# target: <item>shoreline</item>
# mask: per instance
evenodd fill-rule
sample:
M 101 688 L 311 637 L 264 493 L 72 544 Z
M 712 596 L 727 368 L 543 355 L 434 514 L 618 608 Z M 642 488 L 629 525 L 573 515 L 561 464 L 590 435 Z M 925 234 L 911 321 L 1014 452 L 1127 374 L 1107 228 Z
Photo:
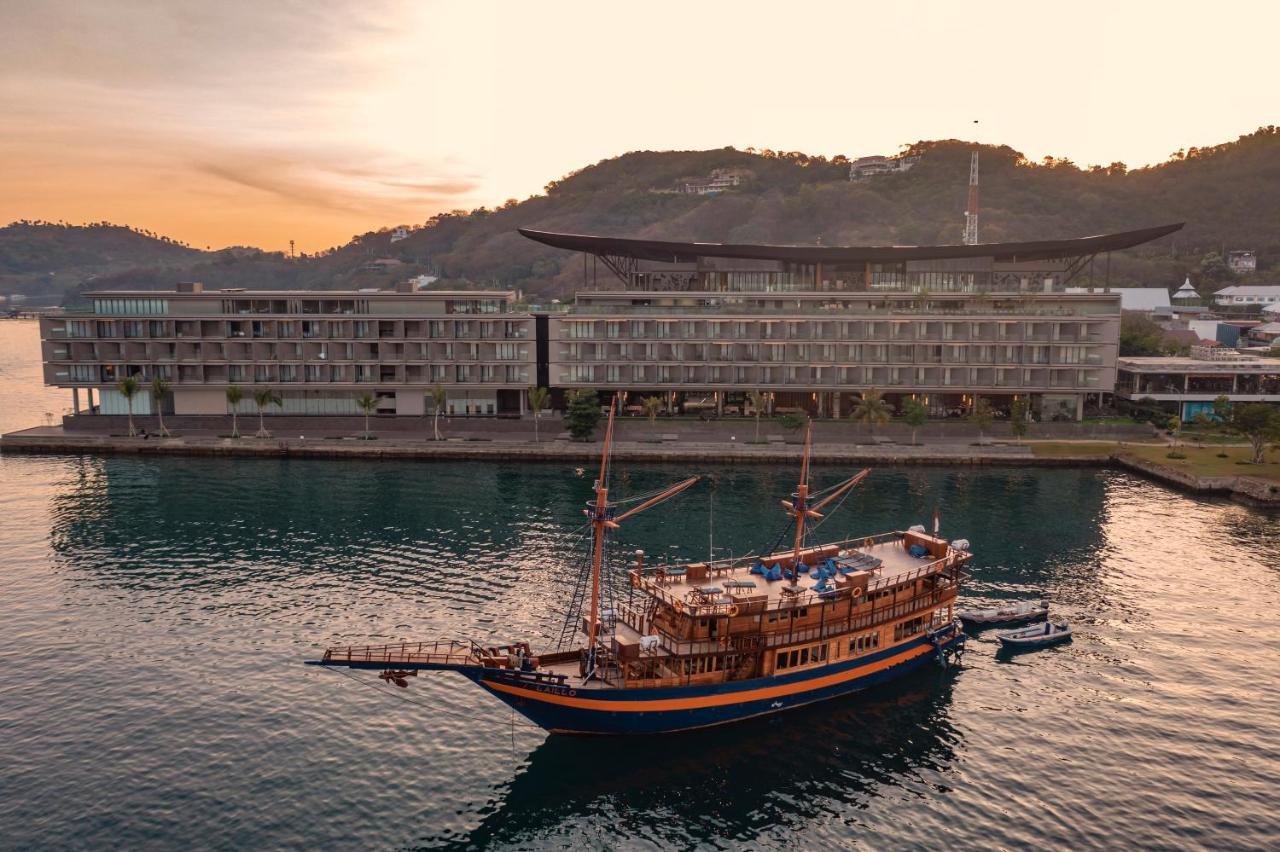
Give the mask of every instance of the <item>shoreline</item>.
M 508 440 L 455 438 L 439 441 L 418 439 L 282 438 L 195 436 L 144 439 L 94 434 L 67 434 L 55 427 L 37 427 L 0 436 L 0 454 L 115 455 L 287 458 L 347 458 L 391 460 L 448 461 L 589 462 L 598 461 L 599 441 L 579 443 L 555 438 L 538 443 Z M 1111 467 L 1126 470 L 1186 492 L 1230 497 L 1253 505 L 1280 509 L 1280 483 L 1251 476 L 1200 476 L 1127 454 L 1123 447 L 1110 454 L 1035 456 L 1029 444 L 953 445 L 815 444 L 812 452 L 814 462 L 934 466 L 1005 466 L 1051 468 L 1074 467 Z M 732 464 L 772 464 L 792 462 L 801 458 L 799 443 L 733 444 L 682 441 L 652 442 L 620 441 L 615 444 L 614 460 L 650 464 L 693 462 Z

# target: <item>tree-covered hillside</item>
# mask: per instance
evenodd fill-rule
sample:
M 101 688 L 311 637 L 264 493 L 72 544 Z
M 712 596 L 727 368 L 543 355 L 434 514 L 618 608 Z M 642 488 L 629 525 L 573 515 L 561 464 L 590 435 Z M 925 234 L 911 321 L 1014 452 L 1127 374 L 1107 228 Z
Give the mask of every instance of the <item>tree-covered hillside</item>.
M 86 280 L 108 274 L 141 268 L 171 269 L 184 268 L 203 257 L 205 253 L 159 235 L 109 223 L 78 225 L 33 221 L 19 221 L 0 229 L 0 294 L 41 295 L 75 286 Z
M 498 207 L 437 215 L 393 243 L 390 229 L 362 235 L 340 248 L 298 259 L 254 251 L 201 252 L 167 243 L 164 250 L 190 253 L 186 259 L 143 252 L 129 269 L 115 268 L 93 280 L 94 287 L 167 287 L 179 279 L 202 280 L 209 286 L 333 288 L 381 285 L 425 270 L 442 276 L 442 284 L 515 287 L 536 295 L 565 297 L 581 285 L 580 259 L 519 237 L 517 228 L 684 240 L 815 244 L 919 244 L 960 242 L 970 147 L 957 141 L 919 142 L 906 152 L 921 158 L 912 170 L 851 183 L 846 160 L 768 151 L 633 152 L 595 164 L 547 185 L 546 193 Z M 1122 163 L 1083 168 L 1063 159 L 1032 163 L 1008 147 L 984 146 L 981 151 L 981 238 L 983 242 L 1080 236 L 1179 221 L 1188 226 L 1174 237 L 1113 257 L 1113 284 L 1174 287 L 1188 274 L 1204 294 L 1234 279 L 1220 258 L 1225 249 L 1257 250 L 1261 268 L 1252 280 L 1266 281 L 1280 258 L 1280 131 L 1270 126 L 1223 146 L 1182 151 L 1158 166 L 1128 171 Z M 22 266 L 49 269 L 72 258 L 81 265 L 87 257 L 59 244 L 41 268 L 41 246 L 27 225 L 0 230 L 0 273 Z M 716 195 L 683 194 L 675 190 L 720 168 L 742 177 L 740 186 Z M 371 259 L 396 258 L 404 265 L 375 272 Z

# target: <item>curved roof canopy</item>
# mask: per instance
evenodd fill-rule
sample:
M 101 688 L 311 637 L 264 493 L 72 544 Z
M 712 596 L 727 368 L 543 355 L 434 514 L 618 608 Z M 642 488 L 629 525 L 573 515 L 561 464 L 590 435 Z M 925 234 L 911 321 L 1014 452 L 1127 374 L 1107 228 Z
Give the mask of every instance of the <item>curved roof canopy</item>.
M 1084 256 L 1136 246 L 1181 230 L 1184 222 L 1143 229 L 1074 239 L 968 245 L 843 247 L 733 244 L 659 241 L 558 233 L 519 228 L 520 235 L 553 247 L 599 255 L 619 256 L 659 262 L 692 262 L 699 257 L 713 257 L 784 261 L 800 263 L 878 262 L 988 257 L 1003 261 L 1030 261 Z

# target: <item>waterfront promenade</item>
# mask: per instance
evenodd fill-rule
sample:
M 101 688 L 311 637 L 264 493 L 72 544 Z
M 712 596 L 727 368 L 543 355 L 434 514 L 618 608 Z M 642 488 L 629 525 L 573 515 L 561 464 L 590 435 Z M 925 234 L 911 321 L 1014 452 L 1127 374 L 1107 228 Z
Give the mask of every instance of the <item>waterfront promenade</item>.
M 598 460 L 600 443 L 573 441 L 553 430 L 539 441 L 523 434 L 458 432 L 437 441 L 428 436 L 375 432 L 372 440 L 349 434 L 275 434 L 260 439 L 246 429 L 238 439 L 208 431 L 181 433 L 169 438 L 139 437 L 67 430 L 59 426 L 42 426 L 10 433 L 0 438 L 0 450 L 7 452 L 54 452 L 168 455 L 347 457 L 555 461 Z M 801 442 L 788 436 L 757 442 L 673 433 L 657 433 L 640 439 L 623 437 L 615 443 L 614 457 L 619 460 L 650 462 L 698 461 L 775 463 L 800 458 Z M 814 442 L 814 460 L 906 464 L 985 464 L 1034 463 L 1038 461 L 1029 446 L 990 442 L 978 446 L 967 440 L 912 445 L 893 442 Z M 1063 459 L 1048 459 L 1049 463 L 1060 464 Z

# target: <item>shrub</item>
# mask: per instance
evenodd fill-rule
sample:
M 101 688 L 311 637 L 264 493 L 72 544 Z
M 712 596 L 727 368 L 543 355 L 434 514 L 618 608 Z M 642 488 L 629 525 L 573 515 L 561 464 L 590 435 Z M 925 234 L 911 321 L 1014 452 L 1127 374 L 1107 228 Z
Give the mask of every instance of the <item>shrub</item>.
M 805 419 L 798 415 L 793 413 L 787 413 L 779 420 L 781 427 L 790 431 L 794 431 L 802 427 L 805 423 Z

